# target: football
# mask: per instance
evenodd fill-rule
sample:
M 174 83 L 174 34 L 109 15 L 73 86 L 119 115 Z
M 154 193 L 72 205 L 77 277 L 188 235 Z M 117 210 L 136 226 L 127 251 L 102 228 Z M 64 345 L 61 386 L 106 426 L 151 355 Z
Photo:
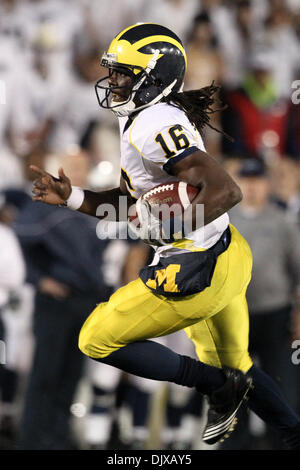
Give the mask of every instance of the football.
M 142 199 L 146 200 L 150 204 L 152 212 L 155 214 L 162 220 L 172 217 L 178 217 L 182 216 L 184 212 L 197 195 L 200 189 L 181 181 L 176 181 L 156 186 L 142 195 Z M 131 206 L 129 213 L 129 220 L 138 226 L 138 218 L 135 206 Z

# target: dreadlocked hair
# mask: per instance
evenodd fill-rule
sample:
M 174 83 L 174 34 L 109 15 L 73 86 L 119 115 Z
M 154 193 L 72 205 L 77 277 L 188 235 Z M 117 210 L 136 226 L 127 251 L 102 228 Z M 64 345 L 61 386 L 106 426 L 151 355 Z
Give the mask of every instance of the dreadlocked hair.
M 213 105 L 219 101 L 214 96 L 220 89 L 220 87 L 215 85 L 213 81 L 209 86 L 204 87 L 200 89 L 181 92 L 172 93 L 165 98 L 165 101 L 169 104 L 174 106 L 184 111 L 191 123 L 195 125 L 195 126 L 201 134 L 206 125 L 217 132 L 222 134 L 232 141 L 231 137 L 223 131 L 218 129 L 211 125 L 210 120 L 210 116 L 215 113 L 226 109 L 226 105 L 213 109 Z

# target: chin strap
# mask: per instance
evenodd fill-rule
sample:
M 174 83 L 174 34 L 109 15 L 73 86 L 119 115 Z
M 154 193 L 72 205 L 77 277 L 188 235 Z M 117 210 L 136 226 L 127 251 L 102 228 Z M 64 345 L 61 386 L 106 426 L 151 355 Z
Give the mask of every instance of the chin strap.
M 176 79 L 167 87 L 156 97 L 150 102 L 144 105 L 137 107 L 135 105 L 132 100 L 122 106 L 118 106 L 118 110 L 116 109 L 112 109 L 112 110 L 118 117 L 127 116 L 133 112 L 141 110 L 153 105 L 160 101 L 162 98 L 168 96 L 171 92 L 177 81 L 177 79 Z

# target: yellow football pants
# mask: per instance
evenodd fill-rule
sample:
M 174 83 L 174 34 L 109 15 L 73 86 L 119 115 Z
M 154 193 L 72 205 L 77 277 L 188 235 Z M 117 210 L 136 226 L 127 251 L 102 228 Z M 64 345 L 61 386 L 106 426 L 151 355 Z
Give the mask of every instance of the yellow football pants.
M 230 224 L 231 236 L 231 242 L 227 250 L 218 257 L 211 285 L 199 293 L 189 296 L 174 299 L 155 294 L 138 279 L 121 288 L 112 295 L 108 302 L 99 304 L 87 319 L 82 327 L 79 338 L 79 347 L 82 352 L 93 358 L 104 358 L 114 351 L 132 342 L 163 336 L 184 328 L 189 338 L 194 342 L 199 360 L 211 365 L 219 367 L 225 365 L 246 371 L 253 365 L 248 353 L 249 320 L 248 309 L 245 295 L 247 287 L 251 277 L 252 261 L 252 255 L 248 244 L 238 231 Z

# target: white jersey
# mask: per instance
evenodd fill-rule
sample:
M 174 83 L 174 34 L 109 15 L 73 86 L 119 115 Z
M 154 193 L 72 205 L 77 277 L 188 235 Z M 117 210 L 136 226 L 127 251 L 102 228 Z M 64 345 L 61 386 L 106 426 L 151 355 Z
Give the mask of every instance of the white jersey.
M 189 120 L 183 111 L 166 103 L 159 103 L 143 110 L 133 119 L 132 123 L 126 118 L 119 118 L 121 139 L 121 171 L 129 192 L 136 199 L 154 187 L 163 183 L 168 183 L 179 180 L 172 173 L 172 166 L 177 162 L 198 150 L 206 151 L 200 134 Z M 229 224 L 229 218 L 227 212 L 205 226 L 189 233 L 184 240 L 156 248 L 156 254 L 166 256 L 188 250 L 196 251 L 209 248 L 216 243 Z M 159 258 L 155 256 L 155 262 Z
M 17 290 L 21 287 L 24 281 L 25 273 L 25 266 L 22 251 L 18 240 L 14 232 L 8 227 L 1 223 L 0 224 L 0 238 L 1 242 L 0 259 L 0 308 L 3 307 L 8 300 L 10 292 Z

